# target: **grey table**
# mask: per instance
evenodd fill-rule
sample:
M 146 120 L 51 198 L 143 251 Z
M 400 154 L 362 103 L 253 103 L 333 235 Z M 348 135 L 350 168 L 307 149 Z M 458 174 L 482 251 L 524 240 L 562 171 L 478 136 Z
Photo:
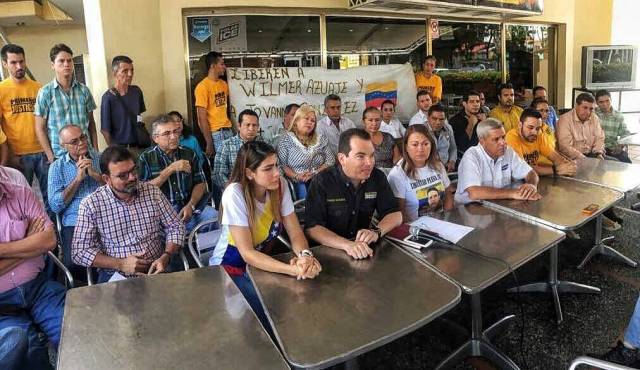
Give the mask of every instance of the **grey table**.
M 235 285 L 222 268 L 215 266 L 169 274 L 165 274 L 73 289 L 67 293 L 58 363 L 58 369 L 210 369 L 288 369 L 288 366 Z
M 624 163 L 619 161 L 603 160 L 592 158 L 585 158 L 578 161 L 578 170 L 576 174 L 575 179 L 617 190 L 623 193 L 624 195 L 640 186 L 640 165 Z M 604 243 L 613 239 L 613 236 L 602 239 L 602 216 L 599 215 L 596 226 L 596 239 L 601 241 L 597 241 L 578 267 L 581 268 L 594 256 L 598 254 L 603 254 L 618 260 L 633 267 L 637 267 L 637 263 Z
M 312 248 L 313 252 L 322 265 L 323 270 L 316 279 L 297 281 L 294 277 L 271 273 L 250 267 L 249 272 L 284 355 L 293 366 L 299 368 L 321 368 L 352 359 L 361 354 L 383 345 L 424 325 L 447 311 L 459 302 L 461 294 L 459 287 L 434 270 L 404 253 L 397 247 L 382 241 L 374 247 L 374 257 L 363 260 L 354 260 L 343 251 L 323 246 Z M 287 262 L 291 257 L 291 253 L 274 257 Z
M 516 269 L 549 249 L 555 250 L 555 246 L 565 238 L 565 234 L 549 227 L 523 221 L 477 204 L 469 204 L 454 208 L 437 217 L 443 220 L 462 225 L 475 228 L 455 245 L 437 243 L 418 252 L 414 248 L 406 247 L 405 249 L 421 260 L 434 267 L 460 285 L 465 293 L 470 294 L 471 302 L 471 339 L 442 361 L 438 368 L 447 368 L 452 367 L 470 356 L 482 356 L 492 361 L 500 369 L 518 369 L 517 365 L 492 345 L 490 340 L 515 316 L 511 315 L 500 320 L 483 331 L 481 303 L 481 292 Z

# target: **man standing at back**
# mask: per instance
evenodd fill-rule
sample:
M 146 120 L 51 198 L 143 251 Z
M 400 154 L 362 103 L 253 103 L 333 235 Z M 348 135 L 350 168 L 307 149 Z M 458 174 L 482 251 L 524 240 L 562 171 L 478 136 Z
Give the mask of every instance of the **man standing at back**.
M 136 135 L 136 126 L 141 120 L 141 114 L 146 111 L 143 94 L 140 88 L 132 83 L 134 72 L 133 61 L 127 56 L 120 55 L 113 58 L 111 65 L 114 79 L 114 87 L 105 92 L 102 97 L 101 106 L 101 131 L 108 146 L 113 145 L 119 145 L 128 148 L 136 158 L 144 148 L 143 148 Z
M 56 77 L 39 91 L 36 101 L 35 110 L 36 134 L 49 162 L 52 163 L 55 159 L 64 155 L 65 151 L 60 143 L 59 132 L 61 128 L 68 124 L 74 124 L 80 127 L 89 139 L 89 143 L 97 152 L 98 144 L 96 127 L 93 115 L 96 105 L 88 88 L 76 80 L 74 75 L 73 52 L 66 44 L 55 44 L 50 52 L 50 57 Z
M 218 52 L 212 51 L 207 54 L 205 59 L 208 75 L 195 87 L 195 103 L 197 111 L 198 124 L 206 143 L 206 155 L 211 158 L 216 150 L 218 151 L 223 141 L 233 136 L 232 124 L 228 116 L 227 108 L 228 110 L 229 88 L 227 84 L 221 77 L 225 74 L 226 68 L 222 54 Z
M 1 136 L 3 131 L 6 135 L 9 147 L 15 156 L 13 165 L 17 166 L 25 176 L 30 186 L 32 182 L 34 174 L 37 176 L 40 189 L 44 200 L 47 196 L 47 176 L 49 164 L 41 146 L 36 136 L 35 127 L 34 107 L 41 84 L 26 78 L 26 63 L 24 49 L 18 45 L 7 44 L 0 51 L 3 66 L 9 71 L 10 77 L 0 83 L 0 120 L 2 124 Z
M 415 75 L 417 91 L 427 91 L 433 99 L 433 104 L 437 103 L 441 100 L 443 87 L 441 78 L 434 73 L 436 65 L 436 58 L 432 55 L 426 56 L 423 64 L 422 71 Z
M 519 126 L 519 120 L 523 110 L 522 108 L 514 104 L 515 94 L 513 86 L 509 83 L 501 84 L 498 88 L 498 96 L 499 104 L 490 111 L 489 116 L 497 119 L 503 123 L 505 132 L 508 133 L 510 130 Z
M 336 155 L 338 151 L 338 145 L 340 134 L 345 131 L 352 128 L 356 128 L 354 122 L 347 117 L 342 115 L 341 106 L 341 98 L 337 95 L 331 94 L 325 97 L 324 104 L 325 116 L 317 122 L 317 128 L 319 133 L 327 137 L 331 151 Z

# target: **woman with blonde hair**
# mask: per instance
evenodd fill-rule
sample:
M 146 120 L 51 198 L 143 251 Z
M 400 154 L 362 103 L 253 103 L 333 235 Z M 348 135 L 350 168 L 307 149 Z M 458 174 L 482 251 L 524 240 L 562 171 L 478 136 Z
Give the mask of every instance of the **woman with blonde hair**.
M 296 194 L 296 199 L 306 199 L 308 184 L 314 175 L 335 163 L 335 157 L 330 149 L 328 140 L 316 130 L 316 113 L 310 105 L 303 105 L 296 112 L 287 133 L 283 135 L 277 147 L 279 163 L 286 177 L 293 182 Z

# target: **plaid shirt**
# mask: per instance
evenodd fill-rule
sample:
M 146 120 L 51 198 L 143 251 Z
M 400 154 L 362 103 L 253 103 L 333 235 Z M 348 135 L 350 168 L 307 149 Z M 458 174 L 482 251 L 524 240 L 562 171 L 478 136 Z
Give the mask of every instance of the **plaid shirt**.
M 175 150 L 173 157 L 169 157 L 157 144 L 155 147 L 148 149 L 141 154 L 139 159 L 138 168 L 139 179 L 142 181 L 149 181 L 159 176 L 160 172 L 166 168 L 172 163 L 179 160 L 187 160 L 192 168 L 190 173 L 179 171 L 172 174 L 169 177 L 162 185 L 160 189 L 174 207 L 183 207 L 190 199 L 193 187 L 205 181 L 205 175 L 195 153 L 190 149 L 180 146 Z
M 94 179 L 88 175 L 84 179 L 68 204 L 65 204 L 63 195 L 64 191 L 73 181 L 77 174 L 77 164 L 67 152 L 66 154 L 52 163 L 49 169 L 48 174 L 47 192 L 48 202 L 52 212 L 61 214 L 61 221 L 63 226 L 75 226 L 79 207 L 82 200 L 96 190 L 101 185 Z M 97 152 L 90 150 L 88 154 L 91 157 L 93 169 L 99 173 L 100 169 L 99 160 L 100 156 Z
M 246 141 L 242 140 L 238 134 L 228 139 L 223 142 L 219 152 L 216 153 L 212 172 L 213 174 L 213 182 L 223 190 L 230 176 L 237 157 L 237 155 L 241 147 Z
M 56 79 L 50 82 L 41 88 L 38 94 L 34 110 L 34 114 L 43 118 L 47 121 L 48 135 L 52 150 L 56 157 L 61 157 L 66 151 L 60 146 L 59 132 L 62 127 L 68 124 L 73 124 L 78 125 L 89 138 L 89 146 L 93 145 L 88 131 L 89 121 L 89 113 L 96 109 L 96 104 L 88 88 L 74 79 L 71 85 L 69 93 L 64 92 Z
M 144 252 L 141 258 L 152 260 L 158 259 L 165 250 L 165 244 L 171 243 L 181 246 L 184 238 L 185 228 L 166 198 L 158 188 L 150 184 L 139 182 L 137 188 L 139 193 L 129 202 L 125 202 L 117 198 L 108 185 L 102 186 L 81 202 L 72 243 L 72 258 L 75 263 L 84 266 L 91 266 L 97 254 L 101 253 L 115 258 L 122 259 L 134 253 Z
M 630 134 L 624 121 L 624 116 L 612 108 L 610 113 L 605 113 L 597 107 L 596 113 L 600 120 L 601 126 L 605 134 L 605 148 L 612 149 L 618 144 L 618 137 L 624 137 Z

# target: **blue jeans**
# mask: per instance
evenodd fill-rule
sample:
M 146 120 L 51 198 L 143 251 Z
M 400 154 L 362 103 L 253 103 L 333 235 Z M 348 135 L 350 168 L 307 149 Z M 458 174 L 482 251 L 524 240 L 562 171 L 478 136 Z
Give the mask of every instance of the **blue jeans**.
M 39 187 L 45 204 L 45 208 L 49 214 L 50 212 L 47 195 L 47 188 L 49 164 L 46 156 L 43 151 L 42 153 L 29 154 L 20 156 L 20 161 L 21 171 L 26 178 L 29 185 L 32 185 L 34 174 L 37 178 L 39 183 Z
M 308 185 L 310 183 L 302 182 L 293 182 L 293 186 L 295 191 L 295 200 L 297 200 L 306 199 L 307 195 Z
M 262 305 L 255 289 L 246 271 L 243 275 L 229 275 L 232 279 L 248 303 L 271 338 L 275 340 L 275 336 L 273 335 L 273 331 L 265 313 Z
M 34 279 L 15 288 L 0 294 L 0 330 L 10 327 L 19 327 L 26 331 L 29 343 L 28 356 L 28 361 L 33 369 L 49 368 L 48 347 L 47 342 L 41 339 L 39 332 L 42 331 L 46 336 L 48 340 L 55 348 L 59 345 L 65 297 L 65 288 L 54 280 L 48 280 L 42 272 Z
M 213 141 L 214 148 L 217 154 L 219 151 L 223 141 L 234 136 L 234 131 L 230 128 L 223 128 L 218 130 L 211 133 Z
M 22 369 L 27 360 L 27 354 L 29 346 L 28 341 L 27 331 L 17 326 L 15 327 L 7 327 L 3 329 L 0 329 L 0 368 L 2 369 L 15 370 Z
M 636 303 L 635 308 L 626 331 L 624 337 L 625 342 L 629 343 L 636 348 L 640 348 L 640 296 Z

